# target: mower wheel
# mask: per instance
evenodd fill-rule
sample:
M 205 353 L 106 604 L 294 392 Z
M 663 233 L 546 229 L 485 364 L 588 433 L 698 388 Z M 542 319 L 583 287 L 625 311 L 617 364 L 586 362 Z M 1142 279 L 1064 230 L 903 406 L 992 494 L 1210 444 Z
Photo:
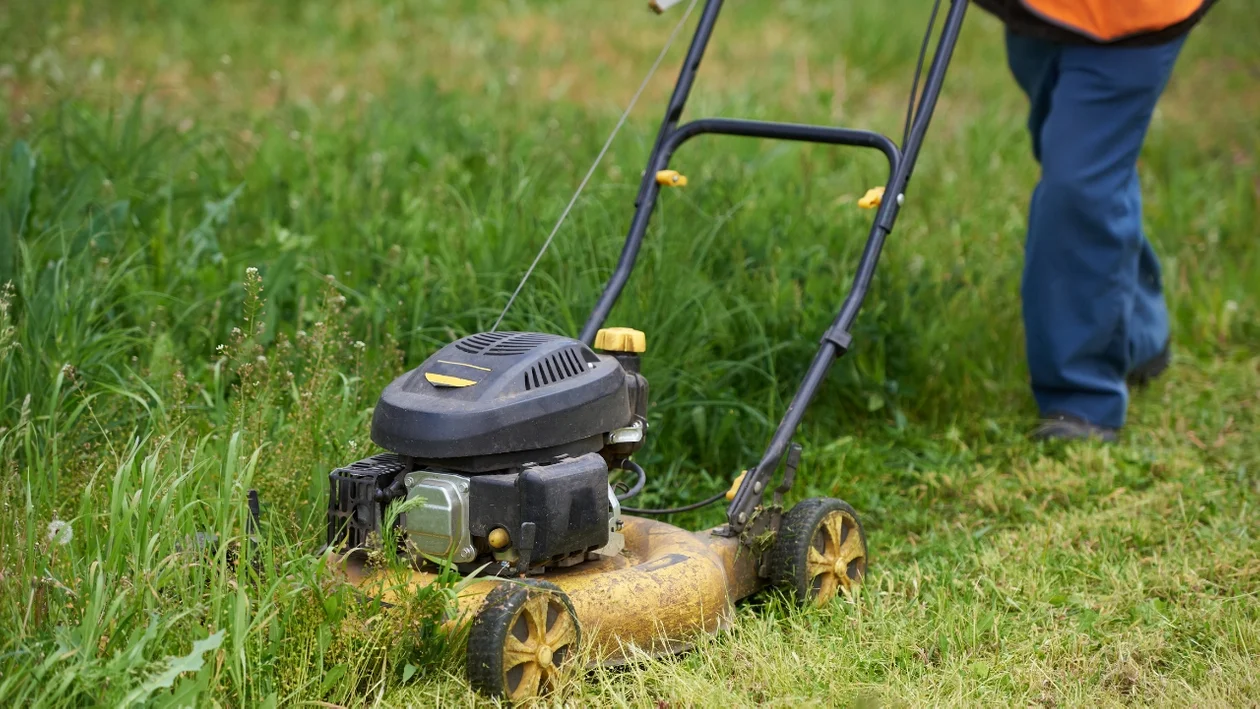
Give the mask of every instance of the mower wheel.
M 566 594 L 553 584 L 543 581 L 526 581 L 508 580 L 489 593 L 473 620 L 468 634 L 467 673 L 473 689 L 486 695 L 516 701 L 533 699 L 557 688 L 572 659 L 576 656 L 580 642 L 580 628 L 573 606 Z
M 793 593 L 799 602 L 820 607 L 830 602 L 841 589 L 847 594 L 855 593 L 862 581 L 867 567 L 867 549 L 865 535 L 856 511 L 844 501 L 832 498 L 810 498 L 800 502 L 784 515 L 775 541 L 770 560 L 772 580 L 777 586 Z

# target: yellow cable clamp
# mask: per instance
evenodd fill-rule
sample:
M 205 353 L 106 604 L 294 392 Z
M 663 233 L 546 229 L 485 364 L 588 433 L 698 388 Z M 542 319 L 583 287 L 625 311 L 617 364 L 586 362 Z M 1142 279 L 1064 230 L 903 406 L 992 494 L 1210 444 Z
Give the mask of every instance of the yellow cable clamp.
M 885 187 L 881 186 L 869 189 L 866 193 L 858 202 L 859 207 L 865 209 L 871 209 L 880 206 L 885 191 Z
M 733 500 L 742 483 L 745 478 L 748 471 L 744 470 L 740 474 L 733 482 L 732 485 L 725 495 L 726 500 L 731 501 Z
M 663 170 L 657 172 L 655 176 L 656 182 L 661 185 L 666 187 L 685 186 L 687 183 L 687 178 L 674 170 Z

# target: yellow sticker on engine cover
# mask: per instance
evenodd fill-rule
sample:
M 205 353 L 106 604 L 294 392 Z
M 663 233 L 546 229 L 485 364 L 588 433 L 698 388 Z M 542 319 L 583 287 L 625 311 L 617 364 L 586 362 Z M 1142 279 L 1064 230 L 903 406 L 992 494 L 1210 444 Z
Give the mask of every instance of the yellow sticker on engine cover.
M 433 386 L 448 388 L 459 388 L 471 386 L 477 383 L 476 381 L 460 377 L 430 372 L 426 372 L 424 376 Z

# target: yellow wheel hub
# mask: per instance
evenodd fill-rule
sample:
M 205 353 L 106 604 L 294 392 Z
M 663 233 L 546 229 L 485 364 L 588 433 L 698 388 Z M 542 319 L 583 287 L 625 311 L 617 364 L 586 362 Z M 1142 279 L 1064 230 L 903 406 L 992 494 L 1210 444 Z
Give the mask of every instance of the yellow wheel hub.
M 841 588 L 849 595 L 859 587 L 865 568 L 866 551 L 855 519 L 845 511 L 837 510 L 827 515 L 817 529 L 808 552 L 808 578 L 816 592 L 815 603 L 821 606 L 831 601 Z
M 537 593 L 528 599 L 513 620 L 503 651 L 504 686 L 510 699 L 517 700 L 536 696 L 557 685 L 560 678 L 560 669 L 555 656 L 570 651 L 577 638 L 577 631 L 571 617 L 560 600 L 547 593 Z

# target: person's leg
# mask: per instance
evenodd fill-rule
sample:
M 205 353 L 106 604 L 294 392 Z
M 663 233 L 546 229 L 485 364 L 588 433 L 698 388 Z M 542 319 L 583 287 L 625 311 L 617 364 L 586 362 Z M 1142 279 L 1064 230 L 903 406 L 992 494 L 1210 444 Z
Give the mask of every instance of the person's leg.
M 1162 270 L 1157 256 L 1148 240 L 1143 238 L 1138 263 L 1138 274 L 1132 314 L 1132 325 L 1127 333 L 1129 337 L 1130 384 L 1143 384 L 1153 376 L 1157 376 L 1169 363 L 1169 348 L 1170 333 L 1169 316 L 1163 291 Z
M 1042 127 L 1050 111 L 1051 101 L 1058 76 L 1058 62 L 1061 52 L 1061 45 L 1055 43 L 1014 34 L 1008 30 L 1006 34 L 1006 45 L 1008 65 L 1017 82 L 1030 101 L 1028 125 L 1034 157 L 1041 162 L 1041 137 Z
M 1143 232 L 1136 162 L 1155 106 L 1167 82 L 1183 41 L 1158 46 L 1125 48 L 1093 46 L 1063 46 L 1051 104 L 1040 133 L 1042 175 L 1031 204 L 1022 289 L 1027 353 L 1034 396 L 1043 414 L 1067 414 L 1103 427 L 1118 428 L 1125 422 L 1128 394 L 1124 377 L 1137 364 L 1158 353 L 1168 336 L 1168 318 L 1164 307 L 1157 261 Z

